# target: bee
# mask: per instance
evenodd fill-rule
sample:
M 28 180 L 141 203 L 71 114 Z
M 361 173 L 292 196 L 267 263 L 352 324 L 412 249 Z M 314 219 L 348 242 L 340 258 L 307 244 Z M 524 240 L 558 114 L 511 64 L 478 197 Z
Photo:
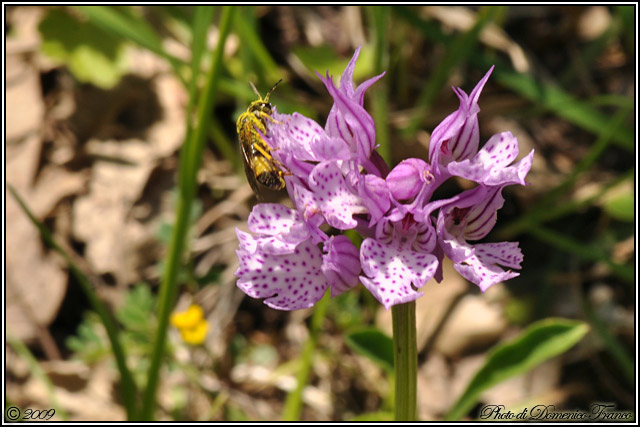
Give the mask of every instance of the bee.
M 249 183 L 255 194 L 260 194 L 260 186 L 273 190 L 281 190 L 285 188 L 284 173 L 280 168 L 279 163 L 272 156 L 269 147 L 258 131 L 265 135 L 267 120 L 275 121 L 271 116 L 274 107 L 268 102 L 271 95 L 282 79 L 269 90 L 264 99 L 250 81 L 252 88 L 259 99 L 251 103 L 246 111 L 240 115 L 236 123 L 237 131 L 244 159 L 244 167 Z

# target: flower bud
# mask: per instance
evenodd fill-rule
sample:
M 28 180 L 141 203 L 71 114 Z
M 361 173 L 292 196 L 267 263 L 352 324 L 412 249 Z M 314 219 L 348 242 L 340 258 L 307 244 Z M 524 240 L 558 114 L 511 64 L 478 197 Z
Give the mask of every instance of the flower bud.
M 430 172 L 430 166 L 423 160 L 415 158 L 410 158 L 403 161 L 394 168 L 389 174 L 386 179 L 388 188 L 390 189 L 391 193 L 396 200 L 406 200 L 416 196 L 423 186 L 426 181 L 426 177 Z

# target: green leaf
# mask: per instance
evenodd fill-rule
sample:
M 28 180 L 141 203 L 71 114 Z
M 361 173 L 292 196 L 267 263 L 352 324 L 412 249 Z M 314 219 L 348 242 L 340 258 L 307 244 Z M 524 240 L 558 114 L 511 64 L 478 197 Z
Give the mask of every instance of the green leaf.
M 394 364 L 393 351 L 393 340 L 382 332 L 375 328 L 369 328 L 349 333 L 345 337 L 345 342 L 352 350 L 369 358 L 388 372 L 393 373 Z
M 394 413 L 387 411 L 378 411 L 376 412 L 366 413 L 355 416 L 348 421 L 354 422 L 360 422 L 383 421 L 394 421 Z
M 148 22 L 137 14 L 134 9 L 129 7 L 99 6 L 73 6 L 74 10 L 87 17 L 88 21 L 92 28 L 99 29 L 112 36 L 127 40 L 151 51 L 168 61 L 171 65 L 176 75 L 184 84 L 184 77 L 181 72 L 184 62 L 164 50 L 161 37 Z
M 142 283 L 126 293 L 125 302 L 116 312 L 116 317 L 125 327 L 128 331 L 145 331 L 148 327 L 153 315 L 153 311 L 155 304 L 155 299 L 148 284 Z
M 89 23 L 79 21 L 62 9 L 49 9 L 39 26 L 39 30 L 43 40 L 41 47 L 43 53 L 53 59 L 67 65 L 72 74 L 80 81 L 93 84 L 104 89 L 108 89 L 116 85 L 128 69 L 122 40 L 114 37 Z
M 100 320 L 96 313 L 87 311 L 75 334 L 69 337 L 65 341 L 67 348 L 73 352 L 75 357 L 87 364 L 92 364 L 101 360 L 111 354 L 109 343 L 105 335 L 103 326 L 101 325 Z
M 628 193 L 619 194 L 606 200 L 603 206 L 604 210 L 612 217 L 620 221 L 629 222 L 634 222 L 634 196 L 632 192 Z
M 534 323 L 516 338 L 510 342 L 496 347 L 489 354 L 485 363 L 476 374 L 469 384 L 467 388 L 446 416 L 445 420 L 458 420 L 468 412 L 474 405 L 482 392 L 499 383 L 511 377 L 527 372 L 543 362 L 567 351 L 582 339 L 589 329 L 588 325 L 582 322 L 564 319 L 555 319 L 551 318 Z

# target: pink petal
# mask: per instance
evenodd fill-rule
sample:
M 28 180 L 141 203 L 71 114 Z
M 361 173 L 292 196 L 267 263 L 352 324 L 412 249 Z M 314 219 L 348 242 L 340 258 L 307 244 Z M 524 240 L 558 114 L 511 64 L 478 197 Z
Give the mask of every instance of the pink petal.
M 366 209 L 362 203 L 361 199 L 348 188 L 343 176 L 335 162 L 324 162 L 317 165 L 312 172 L 309 181 L 314 200 L 320 207 L 328 223 L 337 229 L 344 230 L 357 227 L 357 222 L 353 217 L 354 214 L 366 212 Z
M 455 263 L 454 267 L 463 277 L 479 286 L 483 293 L 491 286 L 497 283 L 505 281 L 517 276 L 520 274 L 511 270 L 505 271 L 495 264 L 503 262 L 494 253 L 484 252 L 487 249 L 486 244 L 481 253 L 477 248 L 476 253 L 467 259 L 460 263 Z M 518 248 L 514 248 L 512 242 L 505 242 L 502 244 L 492 244 L 501 247 L 501 245 L 508 244 L 507 250 L 510 251 L 507 256 L 511 258 L 508 262 L 514 265 L 522 260 L 522 256 Z M 516 261 L 519 255 L 520 261 Z
M 298 246 L 292 254 L 284 255 L 271 255 L 259 251 L 252 254 L 241 249 L 236 251 L 239 261 L 239 266 L 235 273 L 238 278 L 237 284 L 240 289 L 252 298 L 266 298 L 265 304 L 275 309 L 284 310 L 294 310 L 312 307 L 323 296 L 328 286 L 327 281 L 321 270 L 322 256 L 320 249 L 309 241 L 305 241 Z
M 366 276 L 361 276 L 360 279 L 364 286 L 388 309 L 393 305 L 417 299 L 423 294 L 413 289 L 422 287 L 434 276 L 438 263 L 436 257 L 427 253 L 416 252 L 409 250 L 400 250 L 392 246 L 380 243 L 373 239 L 367 237 L 362 244 L 360 255 L 363 271 Z
M 358 284 L 360 269 L 359 251 L 347 237 L 342 235 L 337 236 L 333 236 L 324 244 L 324 250 L 326 253 L 323 258 L 322 270 L 330 285 L 332 299 Z

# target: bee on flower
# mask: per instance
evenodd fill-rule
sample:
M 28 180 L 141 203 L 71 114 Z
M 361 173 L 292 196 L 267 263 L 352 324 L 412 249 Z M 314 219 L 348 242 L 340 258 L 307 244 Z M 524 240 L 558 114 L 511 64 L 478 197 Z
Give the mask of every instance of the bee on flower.
M 249 233 L 237 229 L 239 266 L 236 272 L 238 287 L 251 297 L 260 298 L 270 307 L 283 310 L 294 310 L 313 306 L 329 288 L 334 297 L 361 283 L 386 308 L 416 300 L 422 295 L 419 289 L 432 279 L 442 281 L 442 260 L 445 255 L 454 261 L 454 266 L 461 275 L 484 291 L 494 284 L 517 276 L 523 257 L 517 242 L 470 243 L 486 237 L 496 223 L 497 212 L 503 205 L 502 190 L 509 185 L 526 185 L 525 178 L 531 168 L 534 150 L 513 164 L 518 154 L 518 141 L 509 131 L 494 135 L 481 148 L 478 123 L 479 97 L 492 72 L 493 66 L 468 95 L 461 89 L 454 89 L 461 106 L 441 122 L 432 132 L 428 159 L 407 158 L 390 171 L 376 150 L 375 120 L 364 108 L 364 94 L 384 73 L 354 86 L 353 73 L 360 49 L 357 49 L 336 87 L 331 76 L 318 76 L 335 102 L 324 126 L 298 113 L 282 114 L 271 108 L 268 135 L 263 131 L 265 146 L 279 148 L 268 153 L 274 162 L 287 170 L 286 188 L 295 208 L 277 204 L 257 204 L 248 219 Z M 450 178 L 456 176 L 475 182 L 478 186 L 446 200 L 432 200 L 436 189 Z M 340 232 L 352 229 L 364 238 L 359 248 Z

